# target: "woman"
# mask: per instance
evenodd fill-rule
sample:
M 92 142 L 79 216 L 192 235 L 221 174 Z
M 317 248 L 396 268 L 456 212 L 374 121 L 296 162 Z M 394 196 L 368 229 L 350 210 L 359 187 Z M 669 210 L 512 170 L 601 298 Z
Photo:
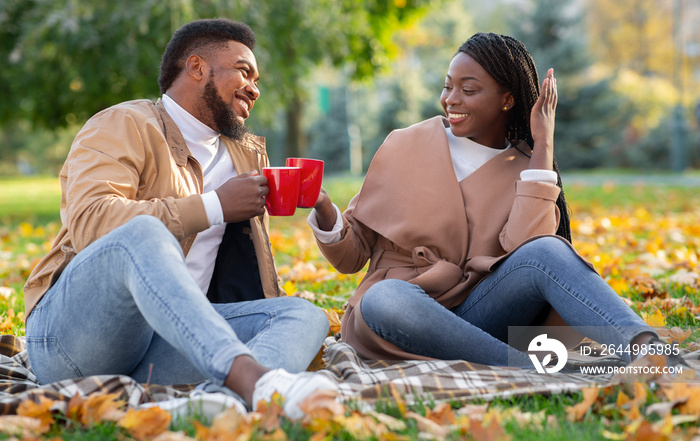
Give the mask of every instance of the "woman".
M 522 43 L 505 35 L 478 33 L 465 42 L 451 61 L 440 100 L 446 114 L 391 133 L 373 159 L 362 188 L 342 216 L 324 191 L 308 219 L 323 253 L 340 272 L 351 273 L 361 270 L 369 258 L 368 273 L 349 302 L 341 328 L 342 339 L 354 347 L 361 356 L 374 359 L 461 359 L 485 364 L 533 366 L 528 356 L 508 346 L 508 326 L 526 326 L 557 322 L 557 312 L 566 323 L 600 343 L 622 345 L 648 343 L 656 335 L 572 248 L 565 200 L 553 153 L 554 118 L 557 99 L 556 80 L 550 68 L 540 88 L 534 62 Z M 635 354 L 623 353 L 618 354 L 628 362 Z

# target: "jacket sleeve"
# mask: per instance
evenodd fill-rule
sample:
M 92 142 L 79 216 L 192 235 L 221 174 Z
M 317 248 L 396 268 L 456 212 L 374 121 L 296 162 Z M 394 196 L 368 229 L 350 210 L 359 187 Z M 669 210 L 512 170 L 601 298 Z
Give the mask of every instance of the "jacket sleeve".
M 556 201 L 561 190 L 558 186 L 544 182 L 519 180 L 515 182 L 516 188 L 514 202 L 507 221 L 499 236 L 501 245 L 506 252 L 510 252 L 527 240 L 537 235 L 551 235 L 555 234 L 559 224 L 560 214 Z
M 332 244 L 325 244 L 317 240 L 318 246 L 331 265 L 341 273 L 348 274 L 352 274 L 361 271 L 371 256 L 373 247 L 377 240 L 377 233 L 367 227 L 352 217 L 352 208 L 356 200 L 357 196 L 349 203 L 349 208 L 343 214 L 343 228 L 341 232 L 341 240 Z
M 148 184 L 147 180 L 156 178 L 154 171 L 143 173 L 147 167 L 155 167 L 153 150 L 148 146 L 163 141 L 160 127 L 154 117 L 138 117 L 122 109 L 108 109 L 92 118 L 75 138 L 62 173 L 64 198 L 61 209 L 64 224 L 69 229 L 75 251 L 80 251 L 95 240 L 138 215 L 151 215 L 160 219 L 179 241 L 209 227 L 201 196 L 196 194 L 182 198 L 175 193 L 151 200 L 138 200 L 138 193 L 141 187 Z

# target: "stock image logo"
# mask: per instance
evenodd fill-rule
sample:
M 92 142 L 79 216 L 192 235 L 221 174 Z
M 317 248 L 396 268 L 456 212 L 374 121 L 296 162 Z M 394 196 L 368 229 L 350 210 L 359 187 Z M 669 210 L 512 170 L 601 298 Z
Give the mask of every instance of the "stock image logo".
M 534 366 L 538 373 L 555 373 L 560 371 L 566 364 L 568 357 L 567 349 L 559 340 L 551 338 L 547 338 L 547 334 L 540 334 L 531 341 L 528 347 L 528 352 L 542 353 L 546 353 L 541 361 L 536 354 L 528 354 Z M 557 356 L 557 363 L 552 367 L 546 367 L 552 360 L 552 352 Z

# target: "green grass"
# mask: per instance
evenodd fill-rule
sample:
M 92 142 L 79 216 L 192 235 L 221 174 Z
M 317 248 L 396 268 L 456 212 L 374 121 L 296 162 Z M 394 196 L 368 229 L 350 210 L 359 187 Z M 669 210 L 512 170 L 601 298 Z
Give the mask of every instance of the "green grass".
M 21 222 L 29 222 L 37 225 L 59 220 L 59 212 L 61 193 L 60 183 L 58 177 L 18 177 L 14 178 L 0 178 L 0 223 L 6 225 Z
M 635 206 L 642 206 L 653 212 L 659 201 L 663 201 L 662 207 L 665 211 L 676 212 L 686 211 L 697 206 L 700 189 L 695 187 L 631 185 L 614 184 L 588 185 L 564 185 L 566 200 L 571 205 L 581 204 L 587 207 L 594 205 L 613 210 Z M 571 216 L 577 215 L 575 209 Z

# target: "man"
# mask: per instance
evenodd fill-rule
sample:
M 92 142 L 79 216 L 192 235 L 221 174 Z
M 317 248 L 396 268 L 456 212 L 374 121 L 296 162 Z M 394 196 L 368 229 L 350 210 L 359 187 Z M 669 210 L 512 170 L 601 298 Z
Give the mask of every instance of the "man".
M 285 397 L 287 414 L 300 415 L 296 404 L 317 388 L 336 388 L 335 384 L 321 374 L 302 373 L 314 357 L 329 329 L 324 312 L 305 300 L 284 296 L 278 282 L 267 231 L 268 218 L 264 208 L 268 185 L 258 170 L 269 164 L 263 139 L 248 133 L 244 123 L 260 93 L 257 87 L 259 75 L 253 51 L 255 36 L 247 25 L 222 19 L 192 21 L 174 34 L 163 55 L 159 82 L 163 96 L 155 104 L 148 100 L 126 101 L 93 116 L 76 136 L 60 176 L 62 187 L 61 214 L 63 226 L 50 252 L 36 267 L 25 285 L 27 352 L 40 383 L 98 374 L 124 374 L 146 383 L 177 384 L 210 381 L 236 392 L 251 408 L 277 390 Z

